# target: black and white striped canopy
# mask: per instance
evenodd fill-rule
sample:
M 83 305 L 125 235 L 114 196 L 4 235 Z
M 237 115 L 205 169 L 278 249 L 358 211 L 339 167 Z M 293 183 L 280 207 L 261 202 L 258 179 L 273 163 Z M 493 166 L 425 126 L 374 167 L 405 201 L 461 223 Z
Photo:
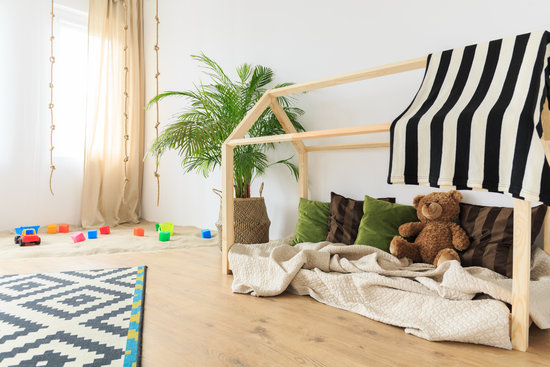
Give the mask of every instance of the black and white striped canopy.
M 550 86 L 548 62 L 550 55 L 550 32 L 541 31 L 445 51 L 429 55 L 424 80 L 411 105 L 392 123 L 390 133 L 391 150 L 388 183 L 426 185 L 435 187 L 453 186 L 459 189 L 485 189 L 492 192 L 498 192 L 535 202 L 540 201 L 550 205 L 550 167 L 545 157 L 542 140 L 541 112 Z

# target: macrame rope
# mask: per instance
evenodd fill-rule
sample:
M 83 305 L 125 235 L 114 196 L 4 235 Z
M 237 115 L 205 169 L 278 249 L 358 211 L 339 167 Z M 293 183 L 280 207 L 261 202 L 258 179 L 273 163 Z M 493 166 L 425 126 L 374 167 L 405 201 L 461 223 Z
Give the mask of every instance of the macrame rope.
M 156 72 L 155 76 L 156 82 L 156 95 L 160 94 L 159 93 L 159 78 L 160 74 L 159 69 L 159 27 L 158 4 L 158 0 L 156 0 L 156 12 L 154 18 L 156 22 L 156 41 L 154 47 L 155 52 L 156 56 Z M 157 181 L 157 206 L 159 206 L 160 196 L 160 175 L 158 171 L 159 165 L 159 157 L 157 153 L 156 158 L 154 175 Z M 156 122 L 154 126 L 156 134 L 157 140 L 159 136 L 159 127 L 160 123 L 159 114 L 159 105 L 157 100 L 156 102 Z
M 53 88 L 53 73 L 55 60 L 54 53 L 54 16 L 55 18 L 54 9 L 54 0 L 51 0 L 51 9 L 50 16 L 51 14 L 50 35 L 50 55 L 49 59 L 50 63 L 50 80 L 49 84 L 50 92 L 50 104 L 49 102 L 50 117 L 50 167 L 49 188 L 52 195 L 54 195 L 52 184 L 53 173 L 56 168 L 53 162 L 53 152 L 54 148 L 53 143 L 53 133 L 55 129 L 54 120 Z
M 128 87 L 128 75 L 129 71 L 128 64 L 128 19 L 129 13 L 127 0 L 124 0 L 123 4 L 125 11 L 124 39 L 124 82 L 124 134 L 123 138 L 124 144 L 124 160 L 123 158 L 124 166 L 124 190 L 129 180 L 127 170 L 127 164 L 129 159 L 128 152 L 128 143 L 129 139 L 128 126 L 128 102 L 129 98 Z

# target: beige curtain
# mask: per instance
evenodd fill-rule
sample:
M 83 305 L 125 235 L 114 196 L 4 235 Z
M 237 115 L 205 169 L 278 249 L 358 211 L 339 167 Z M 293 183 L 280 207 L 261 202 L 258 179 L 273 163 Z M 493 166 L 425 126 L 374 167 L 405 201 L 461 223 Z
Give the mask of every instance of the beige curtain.
M 101 225 L 114 225 L 127 222 L 138 223 L 140 211 L 143 165 L 144 101 L 143 55 L 142 0 L 126 0 L 127 10 L 122 0 L 90 0 L 89 17 L 88 62 L 88 90 L 85 156 L 81 217 L 83 227 L 93 227 Z M 125 132 L 124 104 L 125 63 L 124 50 L 125 43 L 124 30 L 128 18 L 127 42 L 128 92 L 127 109 L 128 113 L 127 134 Z M 127 135 L 127 153 L 128 159 L 125 166 L 125 135 Z

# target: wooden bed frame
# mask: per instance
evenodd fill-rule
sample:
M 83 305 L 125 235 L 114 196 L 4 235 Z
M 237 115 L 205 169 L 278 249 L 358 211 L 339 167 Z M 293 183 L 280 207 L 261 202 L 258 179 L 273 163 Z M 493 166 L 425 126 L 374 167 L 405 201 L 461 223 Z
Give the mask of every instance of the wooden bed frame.
M 330 145 L 304 145 L 303 140 L 320 138 L 388 132 L 391 124 L 387 123 L 297 133 L 277 99 L 279 97 L 403 72 L 426 68 L 427 57 L 417 58 L 332 77 L 270 90 L 265 93 L 225 141 L 222 147 L 222 210 L 223 220 L 222 243 L 222 270 L 224 274 L 229 274 L 228 252 L 234 243 L 233 167 L 234 147 L 240 145 L 282 142 L 291 142 L 299 153 L 299 197 L 308 198 L 308 156 L 310 152 L 335 150 L 389 147 L 389 141 Z M 529 311 L 529 293 L 531 246 L 531 202 L 514 198 L 513 280 L 511 324 L 511 337 L 513 348 L 522 351 L 527 351 L 530 322 Z M 243 138 L 259 117 L 269 106 L 287 134 L 252 138 Z M 550 163 L 550 113 L 547 100 L 541 117 L 543 122 L 544 136 L 543 142 L 547 159 Z M 544 250 L 550 255 L 550 209 L 548 209 L 544 224 Z

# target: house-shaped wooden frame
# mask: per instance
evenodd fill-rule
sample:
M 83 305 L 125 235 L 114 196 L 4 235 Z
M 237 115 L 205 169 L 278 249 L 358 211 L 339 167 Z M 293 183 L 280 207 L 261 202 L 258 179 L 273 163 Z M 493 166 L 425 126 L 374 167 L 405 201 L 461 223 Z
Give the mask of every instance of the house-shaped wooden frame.
M 389 142 L 379 142 L 309 146 L 304 144 L 302 140 L 384 132 L 390 131 L 390 123 L 377 124 L 297 133 L 277 99 L 279 97 L 363 80 L 417 69 L 426 68 L 427 56 L 355 72 L 267 91 L 230 135 L 222 146 L 222 185 L 223 189 L 222 206 L 223 225 L 222 242 L 222 270 L 224 274 L 229 274 L 228 252 L 234 243 L 233 164 L 234 146 L 242 145 L 281 142 L 292 142 L 299 155 L 299 195 L 303 198 L 308 198 L 308 156 L 310 152 L 334 150 L 389 147 Z M 531 202 L 514 198 L 513 287 L 511 326 L 511 336 L 513 348 L 524 352 L 528 346 L 528 335 L 530 323 L 529 312 L 529 295 L 531 244 Z M 243 138 L 259 117 L 269 106 L 287 134 L 252 138 Z M 547 100 L 542 113 L 544 135 L 543 140 L 547 160 L 550 162 L 550 114 Z M 544 250 L 550 255 L 550 210 L 548 210 L 544 225 Z

